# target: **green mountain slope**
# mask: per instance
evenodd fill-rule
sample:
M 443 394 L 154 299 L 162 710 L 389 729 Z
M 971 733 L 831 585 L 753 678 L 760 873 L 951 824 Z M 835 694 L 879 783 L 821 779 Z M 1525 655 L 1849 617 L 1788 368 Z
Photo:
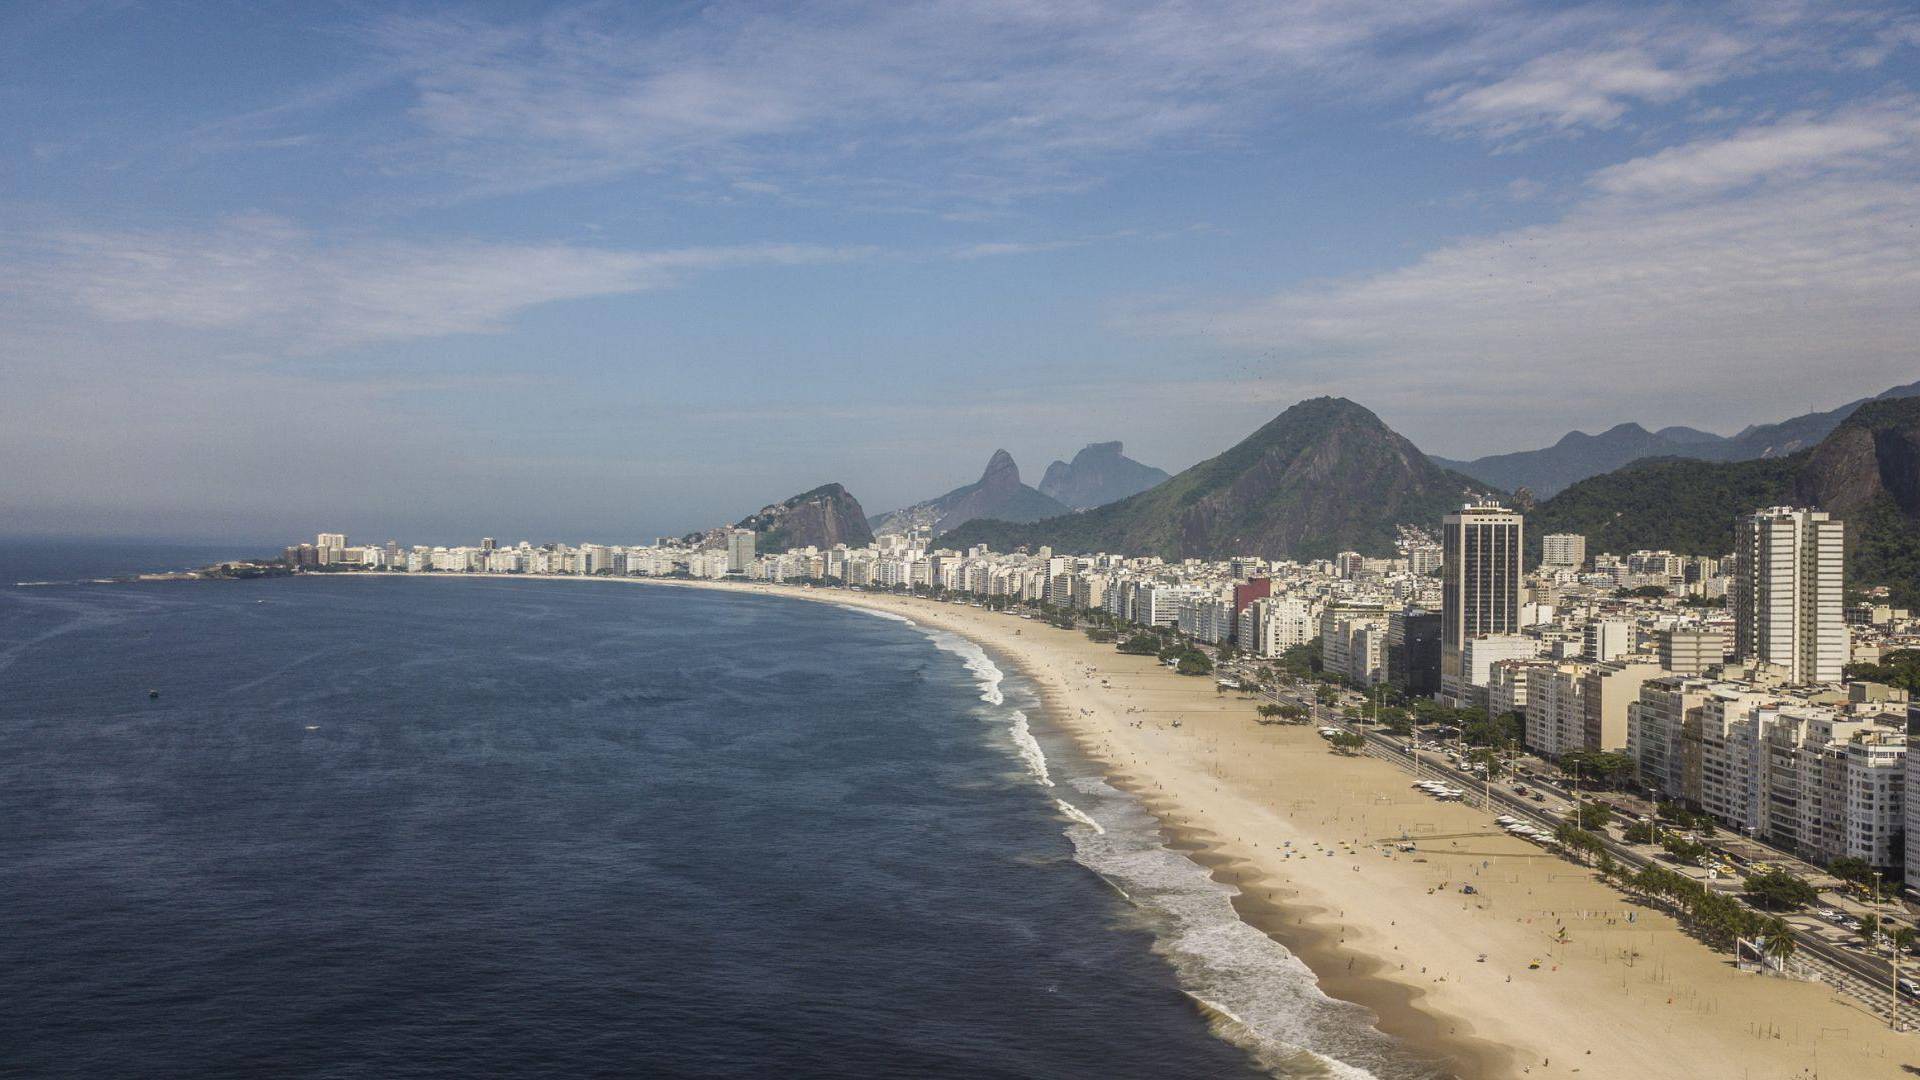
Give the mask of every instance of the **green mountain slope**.
M 1724 554 L 1732 549 L 1735 517 L 1771 505 L 1811 506 L 1830 511 L 1847 523 L 1850 580 L 1859 585 L 1887 585 L 1901 604 L 1920 604 L 1920 398 L 1889 398 L 1864 403 L 1813 447 L 1783 457 L 1727 462 L 1668 459 L 1640 462 L 1578 483 L 1537 507 L 1529 518 L 1529 531 L 1534 537 L 1559 531 L 1585 534 L 1590 550 L 1621 553 L 1642 548 L 1667 549 L 1686 554 Z
M 810 546 L 825 548 L 841 543 L 856 547 L 872 543 L 873 537 L 865 513 L 856 499 L 840 483 L 830 483 L 768 506 L 738 522 L 736 527 L 750 529 L 756 533 L 756 549 L 762 553 L 780 553 L 790 549 Z
M 1890 388 L 1873 398 L 1861 399 L 1824 412 L 1810 413 L 1769 424 L 1753 425 L 1732 436 L 1724 437 L 1686 427 L 1669 427 L 1650 433 L 1636 423 L 1620 424 L 1596 436 L 1574 431 L 1549 447 L 1461 461 L 1435 458 L 1443 466 L 1509 491 L 1525 487 L 1542 499 L 1553 496 L 1575 482 L 1647 459 L 1673 457 L 1720 461 L 1742 461 L 1759 458 L 1783 458 L 1814 446 L 1861 408 L 1880 401 L 1920 396 L 1920 382 Z
M 1001 551 L 1024 544 L 1080 553 L 1103 551 L 1176 558 L 1257 555 L 1273 558 L 1325 558 L 1347 549 L 1372 554 L 1391 554 L 1398 523 L 1436 524 L 1441 515 L 1488 487 L 1439 467 L 1366 408 L 1342 398 L 1321 398 L 1300 402 L 1232 448 L 1144 492 L 1092 510 L 1022 525 L 1003 521 L 973 521 L 942 538 L 953 548 L 983 542 Z

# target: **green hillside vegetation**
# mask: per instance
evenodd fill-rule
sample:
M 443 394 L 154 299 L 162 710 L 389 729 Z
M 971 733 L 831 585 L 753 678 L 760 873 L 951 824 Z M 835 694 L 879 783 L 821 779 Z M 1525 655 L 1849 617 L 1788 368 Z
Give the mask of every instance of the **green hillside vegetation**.
M 1348 549 L 1376 555 L 1390 554 L 1399 523 L 1437 524 L 1441 516 L 1487 486 L 1441 468 L 1362 406 L 1341 398 L 1319 398 L 1297 404 L 1235 446 L 1140 494 L 1082 513 L 1052 517 L 1026 525 L 990 520 L 972 521 L 942 539 L 956 549 L 982 542 L 998 550 L 1045 545 L 1069 553 L 1113 551 L 1171 559 L 1256 555 L 1272 558 L 1326 558 Z
M 1848 574 L 1853 586 L 1886 586 L 1895 604 L 1920 606 L 1920 398 L 1892 398 L 1863 404 L 1816 446 L 1785 457 L 1732 462 L 1667 459 L 1638 462 L 1614 472 L 1581 481 L 1536 508 L 1528 521 L 1529 544 L 1537 551 L 1540 535 L 1570 531 L 1587 536 L 1589 550 L 1622 553 L 1639 549 L 1666 549 L 1685 554 L 1721 555 L 1732 551 L 1734 522 L 1742 514 L 1774 505 L 1815 506 L 1847 522 Z
M 1644 460 L 1576 484 L 1535 508 L 1528 521 L 1529 547 L 1537 553 L 1540 537 L 1554 533 L 1579 533 L 1587 538 L 1589 551 L 1622 553 L 1642 549 L 1667 549 L 1683 554 L 1720 555 L 1732 550 L 1735 518 L 1754 509 L 1791 501 L 1794 477 L 1810 456 L 1803 452 L 1786 458 L 1724 463 L 1672 458 Z

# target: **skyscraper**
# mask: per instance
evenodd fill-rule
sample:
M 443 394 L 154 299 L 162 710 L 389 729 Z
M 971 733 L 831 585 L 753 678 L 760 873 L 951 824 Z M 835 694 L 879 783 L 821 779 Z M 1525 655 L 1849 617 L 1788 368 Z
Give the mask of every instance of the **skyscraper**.
M 1458 701 L 1467 695 L 1462 653 L 1464 641 L 1475 636 L 1515 634 L 1519 631 L 1523 516 L 1496 504 L 1468 505 L 1443 519 L 1441 679 L 1442 695 Z
M 1736 564 L 1732 593 L 1735 622 L 1735 653 L 1737 657 L 1785 668 L 1789 681 L 1796 683 L 1839 682 L 1849 655 L 1849 639 L 1843 616 L 1844 560 L 1844 524 L 1821 511 L 1774 507 L 1741 517 L 1736 524 Z
M 755 533 L 748 529 L 733 529 L 728 532 L 727 543 L 727 568 L 729 574 L 744 574 L 752 563 L 755 556 Z

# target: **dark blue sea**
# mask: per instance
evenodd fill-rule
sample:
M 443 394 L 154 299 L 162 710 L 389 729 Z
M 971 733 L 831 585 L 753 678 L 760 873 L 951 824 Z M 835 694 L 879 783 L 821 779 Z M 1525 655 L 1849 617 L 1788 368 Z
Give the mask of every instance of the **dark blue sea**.
M 1197 1077 L 1349 1073 L 1336 1057 L 1386 1073 L 1405 1070 L 1356 1009 L 1326 1000 L 1285 951 L 1231 918 L 1227 892 L 1159 841 L 1150 819 L 1045 730 L 1030 688 L 968 642 L 833 605 L 597 581 L 428 580 L 394 577 L 0 587 L 0 1074 L 32 1076 L 252 1077 L 703 1076 Z M 62 579 L 49 555 L 22 581 Z

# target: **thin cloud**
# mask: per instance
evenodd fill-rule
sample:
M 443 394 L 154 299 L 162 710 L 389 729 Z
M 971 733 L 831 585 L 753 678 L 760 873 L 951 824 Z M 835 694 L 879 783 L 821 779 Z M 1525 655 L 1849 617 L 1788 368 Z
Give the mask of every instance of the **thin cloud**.
M 1595 51 L 1569 50 L 1537 58 L 1506 79 L 1480 85 L 1456 84 L 1433 93 L 1427 122 L 1436 129 L 1471 132 L 1498 140 L 1539 131 L 1562 132 L 1576 128 L 1613 128 L 1635 105 L 1668 103 L 1725 77 L 1743 50 L 1738 46 L 1720 39 L 1713 48 L 1664 62 L 1643 46 Z
M 1415 6 L 1396 2 L 1278 7 L 1255 3 L 1192 5 L 805 5 L 777 11 L 719 3 L 692 24 L 669 30 L 632 25 L 597 9 L 572 10 L 512 28 L 468 19 L 399 18 L 380 24 L 373 40 L 390 65 L 410 70 L 415 99 L 408 113 L 422 137 L 409 149 L 414 166 L 464 173 L 483 192 L 529 189 L 663 170 L 701 176 L 771 168 L 817 182 L 850 184 L 874 198 L 969 197 L 989 203 L 1088 188 L 1091 161 L 1142 147 L 1219 139 L 1285 116 L 1287 100 L 1325 96 L 1334 86 L 1368 94 L 1424 65 L 1479 63 L 1487 47 L 1433 49 L 1420 64 L 1393 65 L 1386 59 L 1408 39 L 1439 40 L 1510 4 L 1503 0 L 1456 0 Z M 538 147 L 539 153 L 500 153 L 507 147 Z
M 1701 139 L 1600 170 L 1591 180 L 1596 190 L 1619 195 L 1700 195 L 1739 187 L 1768 178 L 1800 176 L 1815 172 L 1864 170 L 1912 159 L 1920 136 L 1920 102 L 1908 96 L 1852 108 L 1822 117 L 1805 116 L 1747 127 L 1730 136 Z
M 55 231 L 12 245 L 10 271 L 2 283 L 45 304 L 69 301 L 109 323 L 145 323 L 269 342 L 276 351 L 315 352 L 358 345 L 502 330 L 517 315 L 544 304 L 641 292 L 670 286 L 688 274 L 744 266 L 787 266 L 842 261 L 873 255 L 872 248 L 777 244 L 628 251 L 565 245 L 524 245 L 352 238 L 324 239 L 282 219 L 258 215 L 237 217 L 205 231 Z
M 1484 407 L 1524 400 L 1559 403 L 1564 416 L 1528 409 L 1544 426 L 1583 420 L 1578 402 L 1602 399 L 1623 410 L 1670 411 L 1673 400 L 1689 400 L 1703 414 L 1732 402 L 1749 410 L 1774 408 L 1775 378 L 1818 371 L 1832 380 L 1863 385 L 1911 380 L 1920 319 L 1920 185 L 1906 180 L 1829 177 L 1763 187 L 1710 202 L 1595 197 L 1554 222 L 1449 244 L 1398 270 L 1354 279 L 1289 289 L 1260 300 L 1171 310 L 1126 321 L 1131 329 L 1266 354 L 1276 368 L 1330 385 L 1405 380 L 1475 387 Z M 1446 415 L 1407 395 L 1402 408 L 1444 426 Z

